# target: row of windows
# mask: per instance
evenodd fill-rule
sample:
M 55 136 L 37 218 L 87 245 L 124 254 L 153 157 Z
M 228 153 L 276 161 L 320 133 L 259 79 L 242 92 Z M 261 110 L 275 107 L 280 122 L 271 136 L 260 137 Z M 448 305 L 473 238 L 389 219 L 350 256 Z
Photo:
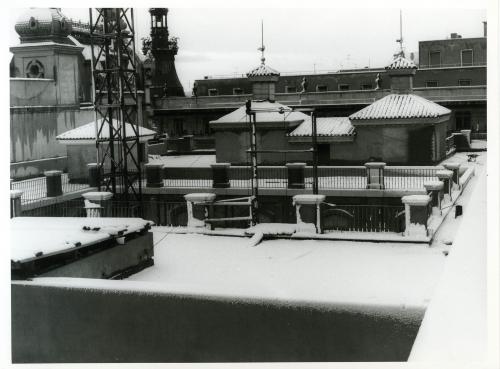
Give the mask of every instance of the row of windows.
M 285 86 L 285 93 L 295 93 L 299 92 L 298 86 Z M 338 84 L 338 91 L 347 91 L 351 89 L 351 86 L 348 84 Z M 325 92 L 329 91 L 327 85 L 317 85 L 315 90 L 318 92 Z M 373 89 L 373 84 L 369 83 L 359 85 L 361 90 L 369 90 Z M 213 88 L 208 90 L 208 96 L 218 96 L 218 90 Z M 240 95 L 244 93 L 242 88 L 233 88 L 233 95 Z
M 427 80 L 429 81 L 425 81 L 425 86 L 428 87 L 439 87 L 439 84 L 437 80 Z M 469 79 L 459 79 L 458 82 L 458 86 L 471 86 L 471 80 Z
M 472 49 L 465 49 L 460 51 L 460 66 L 470 66 L 474 65 L 474 57 Z M 436 67 L 447 66 L 442 64 L 441 51 L 429 51 L 428 62 L 428 67 Z
M 458 79 L 458 86 L 471 86 L 471 79 Z M 437 80 L 429 80 L 425 82 L 425 87 L 439 87 L 439 84 Z M 347 84 L 338 84 L 338 91 L 347 91 L 351 90 L 351 85 Z M 296 86 L 285 86 L 285 93 L 295 93 L 299 92 Z M 326 85 L 316 85 L 316 92 L 325 92 L 329 91 Z M 373 90 L 373 85 L 369 83 L 359 85 L 361 90 Z M 218 90 L 216 89 L 208 89 L 208 96 L 218 96 Z M 233 95 L 240 95 L 244 93 L 242 88 L 233 88 Z

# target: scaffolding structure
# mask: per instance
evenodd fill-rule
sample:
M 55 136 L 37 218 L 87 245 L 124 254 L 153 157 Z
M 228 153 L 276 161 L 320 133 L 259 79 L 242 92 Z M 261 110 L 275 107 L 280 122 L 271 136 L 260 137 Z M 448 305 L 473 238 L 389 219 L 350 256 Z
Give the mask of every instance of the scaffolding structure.
M 121 197 L 126 200 L 141 200 L 142 187 L 141 176 L 139 133 L 140 120 L 137 91 L 137 62 L 135 48 L 134 12 L 132 8 L 96 8 L 89 9 L 90 23 L 90 38 L 91 42 L 94 103 L 96 114 L 96 136 L 97 162 L 100 169 L 99 186 L 103 189 Z

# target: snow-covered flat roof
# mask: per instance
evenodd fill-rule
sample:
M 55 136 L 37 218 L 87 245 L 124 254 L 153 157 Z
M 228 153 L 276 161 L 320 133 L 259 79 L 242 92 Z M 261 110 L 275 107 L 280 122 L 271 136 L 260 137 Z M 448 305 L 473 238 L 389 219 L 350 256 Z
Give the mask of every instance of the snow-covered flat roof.
M 88 246 L 116 236 L 121 232 L 125 234 L 141 230 L 151 222 L 138 218 L 105 218 L 39 217 L 17 217 L 10 220 L 11 242 L 11 261 L 23 261 L 42 256 L 65 251 L 72 248 Z M 84 226 L 91 230 L 83 230 Z
M 409 244 L 380 244 L 365 242 L 300 240 L 267 240 L 254 247 L 248 238 L 210 236 L 197 234 L 169 234 L 167 228 L 155 227 L 155 265 L 136 274 L 121 282 L 120 289 L 135 288 L 140 281 L 145 289 L 163 293 L 179 293 L 197 295 L 223 296 L 238 298 L 270 299 L 284 301 L 307 301 L 319 303 L 417 307 L 421 308 L 428 303 L 446 260 L 441 249 Z

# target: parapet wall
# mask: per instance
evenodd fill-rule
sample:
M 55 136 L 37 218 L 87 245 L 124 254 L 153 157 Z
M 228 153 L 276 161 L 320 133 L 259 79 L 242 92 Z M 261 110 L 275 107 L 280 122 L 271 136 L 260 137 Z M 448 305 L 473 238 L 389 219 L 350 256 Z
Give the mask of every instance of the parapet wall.
M 407 360 L 425 309 L 400 306 L 351 306 L 345 303 L 316 304 L 310 302 L 268 301 L 256 299 L 239 299 L 230 297 L 190 296 L 177 293 L 157 293 L 139 282 L 103 280 L 50 278 L 12 284 L 12 354 L 14 363 L 81 362 L 172 362 L 341 361 L 403 361 Z

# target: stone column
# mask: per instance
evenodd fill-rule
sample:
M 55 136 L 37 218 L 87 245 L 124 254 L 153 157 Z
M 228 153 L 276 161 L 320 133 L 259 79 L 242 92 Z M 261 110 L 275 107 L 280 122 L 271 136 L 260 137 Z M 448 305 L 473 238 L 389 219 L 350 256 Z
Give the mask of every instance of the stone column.
M 287 168 L 288 186 L 289 189 L 305 189 L 305 171 L 306 163 L 287 163 L 286 166 Z
M 448 195 L 451 201 L 451 179 L 453 175 L 453 172 L 445 169 L 446 170 L 442 170 L 436 171 L 436 175 L 439 180 L 443 182 L 443 191 L 444 195 Z
M 452 180 L 455 185 L 456 186 L 452 186 L 453 189 L 453 187 L 460 188 L 459 179 L 459 171 L 460 165 L 459 163 L 451 162 L 449 163 L 447 163 L 443 164 L 446 169 L 452 171 L 453 173 Z
M 145 165 L 146 183 L 146 187 L 151 187 L 156 188 L 163 187 L 163 169 L 164 165 L 160 163 L 149 163 Z
M 46 190 L 47 188 L 46 195 L 48 197 L 52 197 L 61 196 L 63 192 L 62 191 L 62 180 L 61 182 L 62 171 L 58 170 L 49 170 L 51 171 L 47 171 L 43 174 L 46 176 Z
M 321 205 L 325 200 L 325 195 L 295 195 L 293 198 L 293 204 L 296 208 L 297 225 L 307 230 L 304 226 L 307 224 L 315 224 L 315 233 L 322 233 L 321 224 Z
M 230 188 L 229 173 L 230 164 L 228 163 L 215 163 L 211 164 L 212 172 L 212 188 Z
M 88 165 L 87 163 L 88 175 L 88 182 L 90 187 L 100 187 L 100 183 L 102 182 L 103 175 L 103 171 L 101 166 L 100 166 L 96 163 L 89 163 Z
M 88 192 L 81 195 L 84 199 L 86 212 L 87 212 L 87 217 L 102 217 L 111 216 L 111 201 L 113 194 L 109 192 Z
M 22 212 L 21 200 L 23 192 L 24 191 L 18 190 L 10 190 L 11 212 L 10 216 L 11 218 L 21 216 Z
M 442 214 L 441 209 L 441 203 L 443 196 L 443 189 L 444 185 L 442 181 L 439 180 L 435 181 L 424 182 L 424 186 L 427 192 L 431 198 L 431 205 L 434 213 Z
M 184 197 L 187 202 L 188 223 L 187 226 L 191 228 L 201 228 L 210 227 L 210 225 L 205 222 L 209 215 L 209 211 L 208 206 L 214 202 L 216 195 L 212 193 L 193 193 L 184 195 Z
M 381 162 L 366 162 L 365 166 L 367 170 L 367 189 L 385 189 L 384 180 L 384 169 L 387 163 Z
M 427 237 L 427 221 L 429 217 L 429 205 L 431 198 L 427 195 L 410 195 L 402 197 L 402 201 L 405 206 L 405 236 L 416 236 Z

